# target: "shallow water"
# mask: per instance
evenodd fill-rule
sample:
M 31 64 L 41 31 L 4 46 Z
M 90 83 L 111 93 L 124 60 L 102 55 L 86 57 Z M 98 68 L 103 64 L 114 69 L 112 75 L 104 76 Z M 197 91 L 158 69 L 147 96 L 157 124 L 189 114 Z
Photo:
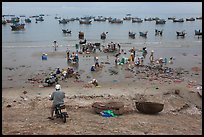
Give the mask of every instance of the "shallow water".
M 202 29 L 202 20 L 197 20 L 192 22 L 174 23 L 170 20 L 167 20 L 166 24 L 162 25 L 156 25 L 154 21 L 150 22 L 147 21 L 140 24 L 125 20 L 123 24 L 111 24 L 107 22 L 95 22 L 93 21 L 91 25 L 80 25 L 78 21 L 70 22 L 65 25 L 59 24 L 57 20 L 52 16 L 45 16 L 45 21 L 36 23 L 33 18 L 31 24 L 26 24 L 26 27 L 24 31 L 16 31 L 18 32 L 11 31 L 10 24 L 2 25 L 2 72 L 3 88 L 7 83 L 7 77 L 16 74 L 22 74 L 21 78 L 15 81 L 20 84 L 24 84 L 24 81 L 32 74 L 36 74 L 39 70 L 48 71 L 49 67 L 53 69 L 57 67 L 66 68 L 68 65 L 66 61 L 66 50 L 68 46 L 71 51 L 76 51 L 75 46 L 79 41 L 78 36 L 78 32 L 81 31 L 85 32 L 85 37 L 88 42 L 99 42 L 102 44 L 106 44 L 111 41 L 120 43 L 122 48 L 128 53 L 121 56 L 129 57 L 129 52 L 127 51 L 133 47 L 141 49 L 146 46 L 149 54 L 151 50 L 155 50 L 155 58 L 165 57 L 167 58 L 174 57 L 174 64 L 170 67 L 184 67 L 185 69 L 189 69 L 193 66 L 202 66 L 202 37 L 200 38 L 194 36 L 194 29 Z M 119 66 L 119 74 L 110 76 L 109 69 L 114 67 L 114 54 L 107 54 L 97 51 L 96 53 L 99 57 L 99 62 L 109 62 L 112 64 L 104 64 L 104 69 L 96 73 L 90 73 L 90 66 L 94 63 L 93 56 L 89 57 L 89 55 L 83 57 L 83 55 L 79 55 L 79 62 L 78 71 L 82 72 L 82 79 L 88 81 L 95 77 L 99 81 L 113 81 L 115 80 L 120 81 L 127 80 L 123 75 L 127 75 L 121 70 L 123 66 Z M 61 53 L 60 55 L 52 56 L 49 53 L 53 53 L 52 42 L 57 39 L 59 46 L 57 53 Z M 185 38 L 177 38 L 175 32 L 179 30 L 186 30 L 187 34 Z M 163 36 L 154 36 L 154 29 L 163 29 L 164 31 Z M 61 28 L 67 28 L 72 30 L 72 35 L 63 35 Z M 15 71 L 6 70 L 5 67 L 18 67 L 22 65 L 30 66 L 26 68 L 21 67 Z M 132 39 L 128 37 L 128 31 L 130 30 L 136 32 L 136 38 Z M 148 36 L 145 38 L 139 36 L 139 31 L 148 31 Z M 101 40 L 100 35 L 103 31 L 108 32 L 106 40 Z M 41 58 L 42 53 L 48 53 L 48 57 L 48 61 L 42 61 Z M 149 63 L 149 55 L 148 53 L 144 63 L 145 64 Z M 192 17 L 196 17 L 200 15 L 195 15 Z M 90 75 L 90 79 L 86 77 Z M 185 17 L 189 17 L 190 15 L 186 16 Z M 184 52 L 186 56 L 183 55 Z

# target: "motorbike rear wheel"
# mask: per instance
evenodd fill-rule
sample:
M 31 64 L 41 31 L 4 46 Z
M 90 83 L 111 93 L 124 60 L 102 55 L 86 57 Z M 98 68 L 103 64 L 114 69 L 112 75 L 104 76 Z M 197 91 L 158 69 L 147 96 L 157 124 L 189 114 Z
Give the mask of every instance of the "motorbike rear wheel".
M 65 124 L 66 122 L 66 114 L 62 113 L 61 116 L 62 114 L 62 119 Z

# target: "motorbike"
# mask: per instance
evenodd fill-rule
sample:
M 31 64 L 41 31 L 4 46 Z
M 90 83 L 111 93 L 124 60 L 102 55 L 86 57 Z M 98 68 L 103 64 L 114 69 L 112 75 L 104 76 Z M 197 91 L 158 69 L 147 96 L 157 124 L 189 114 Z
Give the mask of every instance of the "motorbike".
M 66 118 L 68 118 L 69 117 L 67 112 L 63 111 L 61 111 L 65 109 L 65 105 L 63 104 L 58 104 L 60 105 L 56 105 L 55 108 L 55 117 L 57 118 L 61 118 L 64 123 L 66 123 Z

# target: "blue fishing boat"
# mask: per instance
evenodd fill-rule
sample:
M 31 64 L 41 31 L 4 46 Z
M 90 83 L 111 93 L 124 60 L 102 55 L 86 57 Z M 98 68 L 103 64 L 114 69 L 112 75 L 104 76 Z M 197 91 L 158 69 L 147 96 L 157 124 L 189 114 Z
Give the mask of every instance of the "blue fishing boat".
M 24 29 L 25 24 L 23 23 L 13 23 L 13 25 L 11 25 L 12 31 L 16 31 Z

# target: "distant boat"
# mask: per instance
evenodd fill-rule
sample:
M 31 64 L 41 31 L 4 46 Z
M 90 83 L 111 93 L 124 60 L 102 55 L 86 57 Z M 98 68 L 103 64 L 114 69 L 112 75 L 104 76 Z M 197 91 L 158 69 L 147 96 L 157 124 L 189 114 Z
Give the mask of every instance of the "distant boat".
M 110 19 L 109 22 L 112 23 L 122 23 L 124 22 L 120 19 L 114 18 L 115 19 Z
M 168 20 L 172 20 L 176 19 L 176 17 L 168 17 Z
M 195 35 L 199 35 L 198 36 L 202 35 L 202 32 L 199 30 L 195 30 Z
M 202 20 L 202 17 L 196 17 L 197 20 Z
M 63 20 L 59 20 L 59 24 L 67 24 L 69 22 L 65 19 L 61 19 Z
M 163 19 L 159 19 L 161 20 L 156 20 L 156 24 L 165 24 L 166 21 Z
M 89 20 L 85 19 L 87 20 L 79 20 L 79 23 L 82 24 L 91 24 L 91 22 L 93 21 Z
M 27 17 L 24 15 L 20 15 L 20 17 Z
M 25 20 L 26 23 L 31 23 L 31 19 L 27 18 Z
M 20 21 L 20 18 L 18 17 L 13 17 L 12 19 L 11 17 L 11 22 L 9 23 L 16 23 Z
M 36 18 L 36 21 L 44 21 L 43 17 L 41 16 L 38 18 Z
M 98 16 L 98 18 L 94 18 L 94 21 L 104 21 L 102 22 L 106 21 L 106 18 L 102 17 L 103 16 Z
M 132 23 L 136 23 L 134 22 L 138 23 L 142 23 L 144 21 L 140 18 L 132 18 Z
M 11 25 L 12 31 L 16 31 L 24 29 L 25 24 L 21 23 L 13 23 L 15 24 Z
M 67 29 L 68 30 L 62 29 L 63 33 L 67 33 L 71 34 L 71 29 L 70 31 Z
M 152 20 L 160 20 L 160 18 L 159 17 L 156 17 L 152 18 Z
M 123 18 L 123 20 L 131 20 L 131 14 L 126 14 L 126 17 Z
M 191 17 L 192 18 L 186 18 L 186 21 L 195 21 L 195 18 Z
M 154 19 L 150 18 L 145 18 L 144 21 L 152 21 Z
M 57 17 L 56 15 L 55 19 L 61 19 L 61 17 Z
M 148 31 L 144 32 L 139 32 L 140 36 L 144 37 L 148 37 L 147 36 Z
M 182 18 L 180 19 L 173 19 L 173 22 L 184 22 L 184 19 Z

